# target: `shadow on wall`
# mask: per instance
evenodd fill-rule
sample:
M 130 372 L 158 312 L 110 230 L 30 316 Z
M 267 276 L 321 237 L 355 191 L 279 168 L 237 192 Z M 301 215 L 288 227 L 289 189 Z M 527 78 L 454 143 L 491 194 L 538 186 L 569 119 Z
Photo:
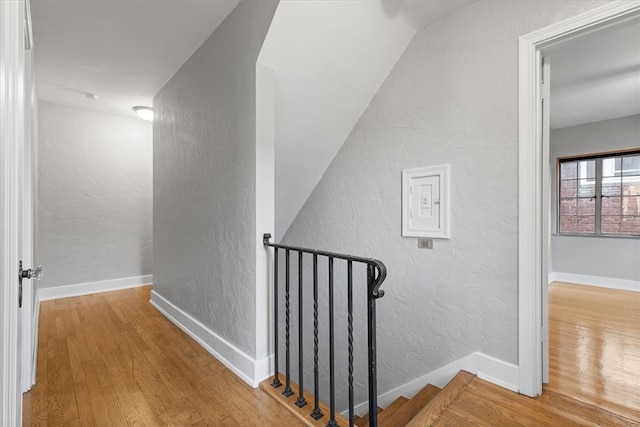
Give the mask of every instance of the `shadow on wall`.
M 441 17 L 449 14 L 455 10 L 466 6 L 473 2 L 469 0 L 424 1 L 404 0 L 398 1 L 380 1 L 381 8 L 386 16 L 391 20 L 396 19 L 398 16 L 408 24 L 417 30 L 421 29 L 429 23 L 434 21 Z

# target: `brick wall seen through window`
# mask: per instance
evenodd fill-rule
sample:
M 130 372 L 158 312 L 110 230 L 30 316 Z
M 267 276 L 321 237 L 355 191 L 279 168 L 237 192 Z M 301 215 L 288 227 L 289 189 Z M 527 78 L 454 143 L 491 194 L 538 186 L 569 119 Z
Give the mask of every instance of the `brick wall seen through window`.
M 631 152 L 594 156 L 578 159 L 559 159 L 559 176 L 558 227 L 560 234 L 610 235 L 640 236 L 640 152 Z

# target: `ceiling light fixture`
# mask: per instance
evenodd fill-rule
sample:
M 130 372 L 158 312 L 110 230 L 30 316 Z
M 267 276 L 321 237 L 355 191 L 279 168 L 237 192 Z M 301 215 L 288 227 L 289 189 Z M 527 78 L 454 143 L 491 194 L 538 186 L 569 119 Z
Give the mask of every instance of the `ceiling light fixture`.
M 138 116 L 144 120 L 149 121 L 153 121 L 154 119 L 154 112 L 152 108 L 151 107 L 141 106 L 134 106 L 133 109 L 138 115 Z

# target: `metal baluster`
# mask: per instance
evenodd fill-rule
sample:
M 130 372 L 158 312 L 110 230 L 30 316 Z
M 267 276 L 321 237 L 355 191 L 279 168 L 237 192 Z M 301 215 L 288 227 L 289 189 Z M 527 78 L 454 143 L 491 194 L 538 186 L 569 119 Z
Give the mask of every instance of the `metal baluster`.
M 274 378 L 272 383 L 272 387 L 277 388 L 282 385 L 279 379 L 278 344 L 278 272 L 279 268 L 278 257 L 278 248 L 274 248 L 274 317 L 274 359 L 275 373 Z
M 334 297 L 333 262 L 334 258 L 330 256 L 328 260 L 329 274 L 329 348 L 330 356 L 329 360 L 330 382 L 330 419 L 328 422 L 328 426 L 337 426 L 337 423 L 335 419 L 335 383 L 334 360 L 334 315 L 333 310 L 334 304 Z
M 353 376 L 353 288 L 352 261 L 348 261 L 347 277 L 348 281 L 347 287 L 348 293 L 348 379 L 349 401 L 349 426 L 353 427 L 354 423 L 354 399 Z
M 299 407 L 304 407 L 307 403 L 304 397 L 304 387 L 303 378 L 304 380 L 303 357 L 303 252 L 299 251 L 298 270 L 298 297 L 299 295 L 298 319 L 299 359 L 298 357 L 299 365 L 299 395 L 296 404 Z
M 376 348 L 376 304 L 373 292 L 373 286 L 375 279 L 375 267 L 371 264 L 367 264 L 367 293 L 368 309 L 367 313 L 368 323 L 368 359 L 369 403 L 369 420 L 370 426 L 377 426 L 377 371 Z
M 290 251 L 286 249 L 286 258 L 285 299 L 286 300 L 285 307 L 285 318 L 286 323 L 285 328 L 286 360 L 286 383 L 285 388 L 282 394 L 287 397 L 293 396 L 293 392 L 290 386 Z
M 311 417 L 317 420 L 324 416 L 323 415 L 319 407 L 319 379 L 318 356 L 318 281 L 318 254 L 313 254 L 313 271 L 314 315 L 314 408 Z

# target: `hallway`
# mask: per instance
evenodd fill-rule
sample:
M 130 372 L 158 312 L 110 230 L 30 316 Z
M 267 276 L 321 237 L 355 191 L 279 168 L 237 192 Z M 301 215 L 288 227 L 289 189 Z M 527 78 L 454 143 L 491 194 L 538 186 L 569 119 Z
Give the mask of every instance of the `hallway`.
M 113 426 L 124 425 L 297 426 L 299 422 L 261 389 L 252 389 L 148 304 L 151 286 L 132 289 L 43 302 L 41 306 L 37 380 L 36 386 L 24 396 L 24 425 L 106 425 Z M 613 415 L 565 403 L 560 393 L 627 417 L 630 423 L 640 424 L 640 415 L 636 380 L 639 370 L 640 294 L 564 284 L 557 284 L 550 291 L 551 327 L 551 383 L 542 399 L 531 399 L 516 395 L 493 385 L 479 386 L 492 388 L 502 400 L 487 402 L 489 394 L 485 389 L 471 401 L 461 399 L 456 410 L 477 420 L 496 420 L 497 409 L 503 423 L 505 414 L 511 414 L 512 425 L 527 425 L 533 421 L 563 419 L 565 413 L 578 426 L 595 417 L 605 423 L 619 419 Z M 572 418 L 571 411 L 577 411 L 585 417 Z
M 41 307 L 36 387 L 24 395 L 24 425 L 92 425 L 150 425 L 216 425 L 235 426 L 266 425 L 295 426 L 299 423 L 277 403 L 259 389 L 252 389 L 189 337 L 171 323 L 149 304 L 150 286 L 120 291 L 43 302 Z

